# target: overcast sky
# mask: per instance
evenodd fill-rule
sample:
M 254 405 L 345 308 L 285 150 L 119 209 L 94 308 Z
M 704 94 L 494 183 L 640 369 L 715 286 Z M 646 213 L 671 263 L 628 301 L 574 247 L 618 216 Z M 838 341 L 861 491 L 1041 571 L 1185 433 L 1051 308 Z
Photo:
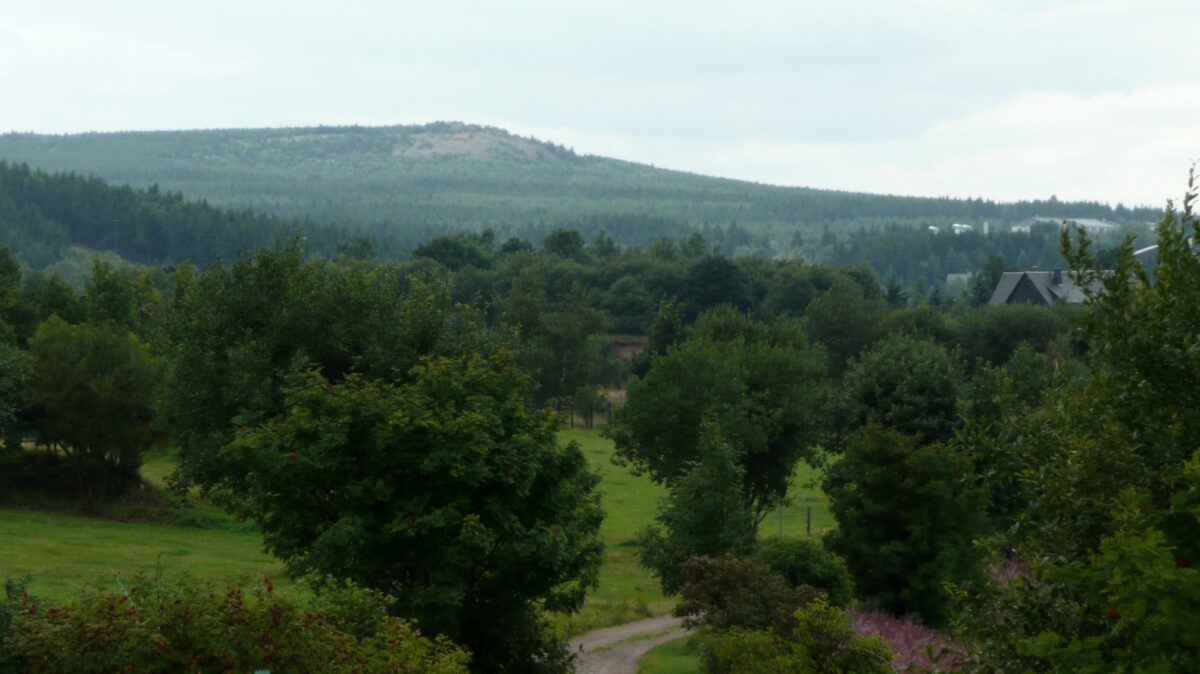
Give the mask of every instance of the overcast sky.
M 795 0 L 780 2 L 531 1 L 465 2 L 210 0 L 3 1 L 0 13 L 0 130 L 51 132 L 350 124 L 374 125 L 452 120 L 491 124 L 593 153 L 708 174 L 781 184 L 921 195 L 983 196 L 998 199 L 1048 197 L 1157 205 L 1182 193 L 1189 164 L 1200 158 L 1200 3 L 1196 0 Z

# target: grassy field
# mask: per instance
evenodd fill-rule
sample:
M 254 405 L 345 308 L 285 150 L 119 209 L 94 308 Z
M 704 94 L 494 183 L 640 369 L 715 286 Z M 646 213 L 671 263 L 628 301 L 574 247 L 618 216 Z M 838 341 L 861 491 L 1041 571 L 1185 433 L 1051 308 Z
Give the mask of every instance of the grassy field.
M 638 562 L 638 548 L 634 543 L 637 532 L 652 523 L 657 501 L 665 491 L 652 483 L 648 477 L 631 475 L 628 470 L 612 463 L 612 442 L 593 430 L 572 429 L 561 432 L 563 439 L 577 442 L 593 467 L 600 472 L 602 479 L 600 486 L 606 514 L 600 533 L 606 548 L 599 586 L 588 598 L 582 611 L 571 618 L 567 631 L 574 634 L 597 628 L 669 612 L 675 602 L 663 597 L 657 581 Z
M 638 674 L 697 674 L 700 670 L 700 662 L 689 637 L 685 636 L 662 644 L 652 649 L 644 655 L 639 664 Z
M 824 476 L 806 464 L 801 463 L 792 478 L 790 491 L 790 502 L 782 510 L 782 519 L 778 509 L 773 511 L 766 516 L 759 526 L 759 534 L 764 537 L 772 537 L 782 535 L 786 537 L 800 537 L 807 535 L 806 526 L 807 511 L 811 510 L 811 536 L 817 537 L 834 528 L 836 524 L 828 505 L 828 498 L 821 489 L 820 484 Z
M 49 599 L 66 599 L 84 584 L 110 584 L 139 573 L 182 573 L 223 583 L 255 583 L 268 576 L 281 587 L 289 587 L 280 564 L 262 550 L 259 533 L 202 501 L 175 519 L 177 525 L 121 522 L 32 510 L 0 508 L 0 578 L 30 578 L 29 591 Z M 637 563 L 636 533 L 653 522 L 656 503 L 665 491 L 644 476 L 635 476 L 612 462 L 612 443 L 595 430 L 571 429 L 562 431 L 562 439 L 578 442 L 591 464 L 602 475 L 601 490 L 607 515 L 600 534 L 607 548 L 598 588 L 589 596 L 581 613 L 559 622 L 563 632 L 571 634 L 669 612 L 674 601 L 663 597 L 656 580 Z M 815 478 L 810 468 L 802 467 L 795 477 L 794 502 L 782 512 L 785 535 L 804 535 L 806 507 L 811 507 L 814 536 L 833 526 L 823 493 L 803 487 Z M 148 484 L 161 488 L 174 464 L 171 455 L 156 455 L 147 458 L 142 471 Z M 779 515 L 774 512 L 765 519 L 759 531 L 767 537 L 779 533 Z M 205 526 L 183 526 L 181 522 L 200 522 Z
M 120 522 L 33 511 L 0 508 L 0 578 L 31 578 L 27 589 L 34 595 L 56 600 L 67 598 L 85 584 L 112 584 L 140 573 L 153 574 L 160 563 L 163 573 L 182 573 L 210 580 L 233 583 L 261 582 L 266 576 L 286 586 L 282 565 L 262 551 L 260 537 L 257 532 Z

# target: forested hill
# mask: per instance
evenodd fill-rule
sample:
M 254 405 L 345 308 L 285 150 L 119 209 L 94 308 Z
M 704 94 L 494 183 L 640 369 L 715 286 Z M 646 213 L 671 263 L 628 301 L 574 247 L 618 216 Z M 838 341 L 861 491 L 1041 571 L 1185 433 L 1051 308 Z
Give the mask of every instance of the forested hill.
M 203 263 L 219 257 L 229 260 L 242 253 L 272 245 L 277 237 L 289 237 L 303 231 L 307 250 L 330 254 L 351 237 L 326 225 L 286 221 L 245 211 L 224 210 L 152 187 L 146 190 L 112 186 L 99 179 L 64 173 L 51 174 L 0 161 L 0 247 L 6 247 L 24 264 L 37 270 L 64 259 L 72 247 L 111 252 L 131 262 L 154 264 L 174 263 L 186 260 Z
M 798 254 L 816 258 L 826 227 L 837 236 L 867 226 L 1017 222 L 1033 215 L 1101 218 L 1120 222 L 1156 220 L 1157 211 L 1054 201 L 999 203 L 979 199 L 913 198 L 774 186 L 708 177 L 600 157 L 579 155 L 561 146 L 509 134 L 501 129 L 453 123 L 437 123 L 421 126 L 313 128 L 106 133 L 58 136 L 26 134 L 0 135 L 0 159 L 58 171 L 71 171 L 144 187 L 152 185 L 221 206 L 345 226 L 406 250 L 438 233 L 492 228 L 499 237 L 518 236 L 537 242 L 547 230 L 563 226 L 579 229 L 588 239 L 603 230 L 624 245 L 644 245 L 659 237 L 681 238 L 696 230 L 729 253 Z

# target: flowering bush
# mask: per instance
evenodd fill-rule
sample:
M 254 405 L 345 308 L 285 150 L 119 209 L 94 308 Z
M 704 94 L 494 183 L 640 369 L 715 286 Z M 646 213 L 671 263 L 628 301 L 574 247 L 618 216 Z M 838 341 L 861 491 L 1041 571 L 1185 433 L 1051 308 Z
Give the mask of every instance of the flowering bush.
M 861 635 L 873 635 L 883 638 L 889 645 L 893 654 L 893 667 L 899 671 L 924 671 L 936 666 L 942 669 L 953 669 L 962 659 L 962 653 L 947 637 L 930 629 L 910 618 L 897 618 L 877 610 L 861 610 L 853 609 L 848 612 L 856 632 Z
M 198 583 L 183 581 L 172 583 L 137 583 L 125 591 L 88 591 L 64 607 L 40 607 L 27 600 L 13 618 L 10 642 L 12 649 L 27 661 L 28 671 L 49 674 L 131 672 L 151 674 L 165 673 L 249 672 L 264 668 L 277 672 L 320 672 L 369 674 L 375 672 L 424 672 L 440 674 L 466 674 L 468 654 L 442 638 L 431 640 L 422 636 L 411 623 L 382 617 L 372 633 L 358 637 L 342 630 L 318 611 L 307 610 L 276 596 L 268 580 L 266 587 L 248 594 L 238 587 L 217 593 Z

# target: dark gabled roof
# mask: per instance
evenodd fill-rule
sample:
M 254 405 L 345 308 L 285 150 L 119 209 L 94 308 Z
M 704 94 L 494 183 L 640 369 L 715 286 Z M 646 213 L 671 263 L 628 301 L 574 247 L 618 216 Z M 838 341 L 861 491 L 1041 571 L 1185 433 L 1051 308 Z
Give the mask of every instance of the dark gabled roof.
M 1062 302 L 1070 304 L 1079 304 L 1087 301 L 1088 297 L 1087 288 L 1091 289 L 1093 293 L 1102 291 L 1103 286 L 1099 278 L 1093 278 L 1083 285 L 1077 284 L 1078 277 L 1076 273 L 1065 271 L 1034 271 L 1005 272 L 1001 277 L 990 300 L 990 304 L 1009 304 L 1020 287 L 1029 287 L 1047 305 Z

